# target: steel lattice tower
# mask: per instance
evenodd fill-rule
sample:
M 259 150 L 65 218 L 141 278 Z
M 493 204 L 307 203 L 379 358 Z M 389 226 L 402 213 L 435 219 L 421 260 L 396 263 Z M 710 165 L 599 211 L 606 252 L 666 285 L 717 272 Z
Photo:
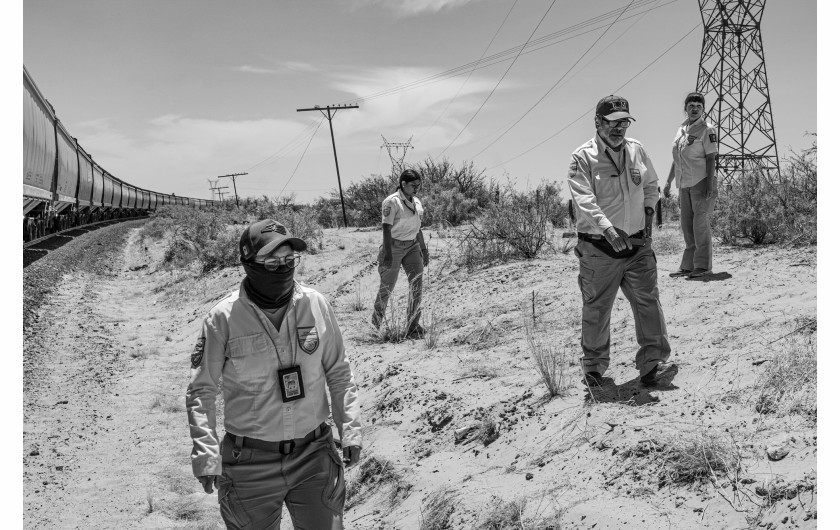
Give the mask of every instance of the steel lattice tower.
M 404 169 L 404 161 L 408 148 L 414 148 L 411 144 L 411 140 L 413 136 L 409 138 L 407 142 L 388 142 L 382 135 L 383 144 L 380 148 L 385 147 L 387 151 L 392 164 L 392 175 L 398 177 Z
M 779 167 L 760 26 L 766 0 L 698 0 L 704 26 L 704 34 L 696 90 L 705 95 L 707 116 L 716 124 L 718 133 L 718 152 L 717 167 L 719 179 L 725 183 L 747 172 L 764 172 L 777 175 Z

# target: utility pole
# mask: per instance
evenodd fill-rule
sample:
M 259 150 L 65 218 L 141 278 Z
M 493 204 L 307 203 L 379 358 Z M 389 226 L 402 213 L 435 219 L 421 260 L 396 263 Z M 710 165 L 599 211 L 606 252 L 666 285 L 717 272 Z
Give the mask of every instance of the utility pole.
M 239 207 L 238 196 L 236 189 L 236 177 L 239 176 L 247 175 L 249 173 L 237 173 L 233 174 L 223 175 L 216 177 L 219 178 L 229 178 L 233 181 L 235 197 L 235 200 L 237 208 Z
M 211 200 L 215 200 L 217 194 L 216 193 L 216 186 L 218 186 L 218 181 L 214 181 L 211 179 L 207 179 L 210 187 L 211 195 Z
M 392 174 L 397 178 L 404 168 L 404 160 L 408 148 L 414 148 L 411 144 L 411 140 L 413 136 L 409 138 L 407 142 L 388 142 L 382 134 L 383 144 L 380 148 L 384 147 L 387 149 L 392 165 Z
M 342 187 L 341 186 L 339 166 L 335 144 L 332 123 L 332 119 L 337 110 L 359 108 L 358 105 L 345 105 L 320 107 L 316 105 L 315 107 L 311 108 L 297 109 L 297 112 L 308 111 L 320 111 L 324 117 L 328 119 L 330 126 L 330 130 L 333 150 L 338 181 L 340 197 L 345 228 L 347 228 L 346 212 L 344 203 Z
M 717 126 L 718 146 L 717 168 L 722 182 L 732 184 L 731 179 L 755 173 L 779 174 L 779 167 L 760 26 L 766 0 L 698 0 L 704 27 L 704 34 L 697 80 L 696 91 L 706 94 L 707 112 Z
M 228 193 L 220 191 L 223 189 L 227 189 L 230 187 L 226 186 L 218 186 L 218 185 L 213 189 L 217 192 L 220 202 L 223 201 L 223 193 L 226 194 Z

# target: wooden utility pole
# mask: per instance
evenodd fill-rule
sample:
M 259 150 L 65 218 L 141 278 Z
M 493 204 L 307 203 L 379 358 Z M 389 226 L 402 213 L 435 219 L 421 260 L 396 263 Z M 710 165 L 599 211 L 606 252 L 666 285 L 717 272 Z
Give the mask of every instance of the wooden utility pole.
M 321 107 L 316 105 L 315 107 L 311 108 L 297 109 L 297 112 L 308 111 L 320 111 L 324 117 L 328 119 L 330 126 L 330 130 L 333 150 L 338 181 L 340 197 L 345 228 L 347 228 L 347 223 L 346 214 L 340 178 L 339 164 L 338 163 L 332 124 L 332 119 L 335 114 L 335 111 L 342 109 L 350 109 L 359 108 L 358 105 L 345 105 Z
M 249 173 L 237 173 L 235 174 L 231 174 L 218 176 L 217 178 L 231 178 L 233 182 L 234 189 L 235 195 L 235 200 L 237 208 L 239 207 L 237 190 L 236 189 L 236 177 L 239 176 L 246 175 Z

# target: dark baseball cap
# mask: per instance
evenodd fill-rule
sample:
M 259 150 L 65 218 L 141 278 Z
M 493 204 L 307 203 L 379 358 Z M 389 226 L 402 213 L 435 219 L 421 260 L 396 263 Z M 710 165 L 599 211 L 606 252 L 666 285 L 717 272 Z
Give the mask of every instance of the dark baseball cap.
M 294 251 L 306 251 L 307 245 L 303 240 L 293 237 L 286 227 L 274 220 L 267 219 L 250 224 L 241 235 L 239 247 L 241 261 L 247 261 L 257 257 L 263 257 L 269 255 L 280 245 L 284 243 L 289 243 Z
M 629 112 L 629 102 L 624 98 L 619 96 L 611 95 L 600 99 L 596 107 L 596 114 L 599 115 L 608 120 L 614 120 L 628 118 L 635 121 L 635 118 L 632 117 Z

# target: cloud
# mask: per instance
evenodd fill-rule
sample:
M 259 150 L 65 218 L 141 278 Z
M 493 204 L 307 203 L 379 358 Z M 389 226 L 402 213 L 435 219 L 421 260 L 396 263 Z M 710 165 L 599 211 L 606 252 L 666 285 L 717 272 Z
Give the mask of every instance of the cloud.
M 262 75 L 279 75 L 291 73 L 304 73 L 319 72 L 318 68 L 311 64 L 303 62 L 291 61 L 287 61 L 278 64 L 276 67 L 261 67 L 249 65 L 245 65 L 234 68 L 234 71 L 251 74 Z
M 473 2 L 482 1 L 480 0 L 352 0 L 354 7 L 358 9 L 363 8 L 382 6 L 392 10 L 403 16 L 412 16 L 427 13 L 436 13 L 448 9 L 458 8 Z

